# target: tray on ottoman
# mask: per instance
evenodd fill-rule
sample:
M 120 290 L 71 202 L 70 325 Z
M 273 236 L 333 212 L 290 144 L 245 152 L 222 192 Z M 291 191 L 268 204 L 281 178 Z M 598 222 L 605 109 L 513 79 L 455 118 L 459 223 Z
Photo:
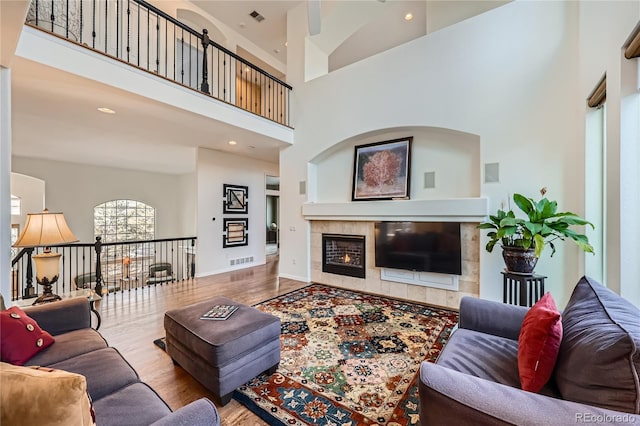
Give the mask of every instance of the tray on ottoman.
M 176 364 L 181 366 L 218 398 L 221 405 L 225 405 L 236 388 L 266 371 L 274 372 L 280 362 L 280 319 L 255 308 L 241 304 L 223 296 L 219 296 L 212 299 L 166 312 L 164 319 L 166 338 L 166 350 Z M 212 321 L 199 318 L 216 305 L 231 305 L 239 307 L 228 319 L 220 321 Z

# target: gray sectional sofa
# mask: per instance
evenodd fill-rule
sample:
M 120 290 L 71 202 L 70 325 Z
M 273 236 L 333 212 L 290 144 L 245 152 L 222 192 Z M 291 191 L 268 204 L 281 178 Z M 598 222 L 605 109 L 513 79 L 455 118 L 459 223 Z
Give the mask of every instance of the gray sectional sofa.
M 90 311 L 87 299 L 80 297 L 25 309 L 26 313 L 37 322 L 40 327 L 54 336 L 55 343 L 29 360 L 26 365 L 38 365 L 80 374 L 86 377 L 88 391 L 92 399 L 97 425 L 101 426 L 144 425 L 164 426 L 169 425 L 216 426 L 221 423 L 214 404 L 205 397 L 173 412 L 157 393 L 140 379 L 135 371 L 116 349 L 108 346 L 104 338 L 96 331 L 90 327 Z
M 591 279 L 583 277 L 576 286 L 562 315 L 563 337 L 552 377 L 538 394 L 521 390 L 517 359 L 519 333 L 527 308 L 467 297 L 461 301 L 459 327 L 451 336 L 435 364 L 426 362 L 421 365 L 419 389 L 420 407 L 420 422 L 424 425 L 563 425 L 587 423 L 596 424 L 640 424 L 640 310 L 610 290 Z

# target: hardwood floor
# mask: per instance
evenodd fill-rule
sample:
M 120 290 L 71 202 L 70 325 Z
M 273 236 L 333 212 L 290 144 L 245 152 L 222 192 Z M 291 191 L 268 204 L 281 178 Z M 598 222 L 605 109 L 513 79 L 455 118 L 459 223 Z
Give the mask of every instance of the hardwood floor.
M 212 394 L 201 385 L 180 367 L 174 366 L 169 356 L 153 344 L 153 340 L 164 336 L 163 317 L 165 311 L 207 299 L 219 295 L 223 295 L 245 304 L 252 305 L 284 293 L 306 286 L 307 283 L 286 279 L 277 279 L 278 262 L 276 256 L 269 256 L 265 265 L 239 271 L 210 276 L 189 281 L 160 285 L 109 295 L 99 302 L 98 308 L 101 314 L 102 320 L 100 331 L 110 345 L 118 349 L 139 374 L 141 379 L 150 385 L 174 410 L 204 396 L 212 400 Z M 236 401 L 232 399 L 226 406 L 218 408 L 222 421 L 222 425 L 263 425 L 267 424 Z

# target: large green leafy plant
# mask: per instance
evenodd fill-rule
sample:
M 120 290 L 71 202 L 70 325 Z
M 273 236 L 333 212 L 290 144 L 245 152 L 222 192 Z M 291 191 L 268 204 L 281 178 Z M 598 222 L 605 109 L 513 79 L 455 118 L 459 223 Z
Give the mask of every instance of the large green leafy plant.
M 526 214 L 526 219 L 518 218 L 512 210 L 506 211 L 499 209 L 496 215 L 490 215 L 490 220 L 479 225 L 478 228 L 491 230 L 487 235 L 490 239 L 486 246 L 487 252 L 492 252 L 494 247 L 498 243 L 504 247 L 513 247 L 525 249 L 534 248 L 536 257 L 540 256 L 547 244 L 551 249 L 551 257 L 556 252 L 554 241 L 569 239 L 573 241 L 584 251 L 590 253 L 594 252 L 593 247 L 589 244 L 588 237 L 570 228 L 576 226 L 588 225 L 594 228 L 593 224 L 571 212 L 557 212 L 557 201 L 551 201 L 543 197 L 546 191 L 544 187 L 541 191 L 543 198 L 537 202 L 520 194 L 514 194 L 513 200 L 520 210 Z

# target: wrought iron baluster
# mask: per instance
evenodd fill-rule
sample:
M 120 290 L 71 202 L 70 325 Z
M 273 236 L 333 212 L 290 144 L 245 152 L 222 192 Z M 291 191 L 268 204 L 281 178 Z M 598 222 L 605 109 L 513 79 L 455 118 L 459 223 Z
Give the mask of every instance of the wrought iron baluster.
M 105 1 L 105 14 L 104 25 L 105 23 L 104 32 L 104 53 L 108 53 L 108 23 L 109 25 L 108 18 L 108 1 Z
M 173 26 L 172 48 L 173 54 L 173 73 L 174 75 L 172 80 L 177 81 L 176 77 L 177 67 L 177 46 L 174 40 L 175 40 L 177 35 L 175 26 Z
M 196 39 L 195 47 L 196 55 L 195 64 L 196 74 L 195 79 L 195 83 L 193 87 L 197 90 L 199 79 L 199 63 L 200 65 L 199 58 L 199 52 L 197 40 Z M 190 41 L 192 41 L 191 36 L 190 37 Z
M 254 102 L 255 112 L 260 115 L 262 111 L 259 107 L 260 100 L 261 94 L 258 90 L 260 86 L 258 84 L 258 78 L 254 69 L 252 69 L 251 72 L 253 76 L 254 84 L 254 92 L 255 90 L 254 97 L 255 97 Z
M 120 59 L 120 51 L 119 47 L 120 39 L 120 31 L 121 9 L 121 0 L 117 0 L 116 3 L 116 57 Z
M 30 298 L 36 296 L 37 292 L 33 285 L 33 266 L 32 259 L 34 248 L 27 248 L 27 255 L 26 278 L 27 287 L 24 289 L 23 298 Z
M 151 10 L 147 9 L 147 58 L 147 62 L 146 69 L 149 70 L 150 64 L 150 11 Z
M 102 241 L 101 243 L 102 237 L 98 236 L 97 235 L 95 244 L 96 262 L 96 281 L 95 290 L 98 295 L 102 295 L 102 287 L 103 279 L 101 269 L 101 263 Z
M 130 5 L 130 0 L 127 0 L 128 3 L 127 8 L 127 45 L 126 49 L 127 53 L 127 62 L 130 62 L 130 12 L 131 14 Z
M 92 12 L 93 16 L 92 23 L 92 47 L 95 48 L 96 36 L 96 0 L 92 0 Z
M 66 0 L 66 16 L 65 31 L 65 35 L 68 40 L 69 36 L 69 0 Z
M 269 82 L 268 85 L 268 93 L 269 101 L 268 105 L 269 117 L 273 119 L 274 114 L 273 113 L 273 103 L 274 99 L 271 82 Z
M 55 4 L 54 0 L 51 0 L 51 13 L 50 17 L 51 25 L 51 32 L 55 32 L 54 24 L 55 18 L 55 14 L 54 12 Z
M 79 32 L 80 32 L 79 37 L 79 41 L 82 45 L 83 39 L 84 24 L 83 13 L 83 0 L 78 0 L 80 4 L 80 27 Z
M 160 18 L 157 14 L 156 17 L 156 68 L 156 73 L 160 75 Z
M 137 65 L 140 66 L 140 5 L 141 4 L 137 3 L 138 8 L 137 13 L 137 61 Z
M 208 49 L 210 39 L 209 38 L 207 29 L 203 29 L 202 41 L 203 53 L 203 58 L 202 62 L 203 66 L 203 72 L 202 76 L 201 91 L 205 93 L 209 94 L 208 74 L 207 61 L 207 47 Z

